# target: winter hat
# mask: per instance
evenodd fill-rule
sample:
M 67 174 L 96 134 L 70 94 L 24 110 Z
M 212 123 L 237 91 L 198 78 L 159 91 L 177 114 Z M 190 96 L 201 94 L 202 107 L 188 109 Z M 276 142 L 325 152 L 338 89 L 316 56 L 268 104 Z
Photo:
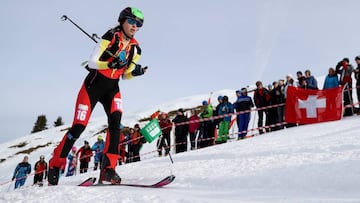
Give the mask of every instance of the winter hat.
M 223 100 L 224 102 L 228 102 L 228 97 L 227 96 L 223 96 Z
M 208 105 L 208 103 L 205 99 L 202 103 L 202 105 L 205 105 L 203 106 Z
M 217 100 L 218 98 L 218 100 L 222 100 L 223 96 L 219 95 L 221 96 L 218 96 Z
M 72 149 L 73 153 L 74 152 L 77 150 L 76 146 L 73 146 Z
M 355 57 L 355 60 L 360 60 L 360 55 L 359 55 Z
M 345 58 L 341 61 L 347 61 L 345 62 L 349 63 L 349 59 L 347 58 Z
M 135 128 L 140 128 L 139 124 L 135 124 L 134 127 Z
M 241 90 L 236 90 L 236 94 L 240 94 L 241 92 Z
M 181 107 L 179 110 L 178 108 L 178 112 L 184 113 L 184 111 Z
M 103 140 L 103 138 L 100 134 L 97 139 L 99 140 Z
M 85 140 L 84 143 L 85 144 L 89 144 L 89 142 Z

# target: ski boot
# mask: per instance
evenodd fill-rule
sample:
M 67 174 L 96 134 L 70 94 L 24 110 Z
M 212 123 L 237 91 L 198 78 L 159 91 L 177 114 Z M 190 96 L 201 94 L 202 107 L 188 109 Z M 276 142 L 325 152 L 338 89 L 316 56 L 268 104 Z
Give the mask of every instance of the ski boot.
M 121 183 L 121 179 L 119 175 L 117 174 L 115 170 L 117 164 L 117 160 L 121 157 L 120 156 L 116 154 L 106 153 L 102 160 L 100 173 L 99 184 L 102 184 L 103 182 L 104 181 L 109 182 L 112 184 L 119 184 Z
M 103 184 L 103 181 L 109 182 L 114 185 L 119 184 L 121 183 L 121 179 L 119 175 L 118 175 L 114 169 L 110 168 L 106 168 L 102 170 L 101 171 L 99 180 L 99 184 Z
M 57 185 L 59 180 L 60 172 L 60 168 L 56 167 L 52 167 L 54 168 L 49 168 L 48 173 L 48 185 Z

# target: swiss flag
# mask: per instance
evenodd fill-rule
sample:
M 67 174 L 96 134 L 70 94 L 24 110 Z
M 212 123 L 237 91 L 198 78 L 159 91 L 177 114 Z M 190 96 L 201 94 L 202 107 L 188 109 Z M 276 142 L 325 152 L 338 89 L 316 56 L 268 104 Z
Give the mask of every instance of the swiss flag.
M 343 87 L 340 87 L 323 90 L 313 90 L 305 89 L 289 86 L 287 90 L 286 105 L 285 121 L 289 123 L 294 123 L 305 124 L 322 122 L 338 120 L 342 118 L 343 112 L 342 97 Z

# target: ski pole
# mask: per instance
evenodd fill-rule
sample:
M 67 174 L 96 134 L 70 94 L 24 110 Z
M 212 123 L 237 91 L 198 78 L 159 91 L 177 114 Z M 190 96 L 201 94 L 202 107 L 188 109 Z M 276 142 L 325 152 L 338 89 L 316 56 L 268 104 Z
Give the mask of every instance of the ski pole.
M 8 193 L 10 189 L 13 182 L 14 181 L 11 181 L 9 186 L 7 190 Z
M 168 144 L 166 139 L 164 139 L 165 141 L 166 146 L 169 148 L 169 153 L 168 153 L 170 160 L 172 164 L 174 163 L 172 157 L 170 153 L 170 148 L 169 144 Z
M 91 35 L 87 33 L 87 32 L 74 22 L 68 17 L 65 15 L 64 14 L 61 18 L 62 21 L 64 21 L 68 20 L 75 26 L 85 34 L 96 43 L 97 43 L 97 40 L 95 38 L 99 39 L 99 38 L 95 33 Z

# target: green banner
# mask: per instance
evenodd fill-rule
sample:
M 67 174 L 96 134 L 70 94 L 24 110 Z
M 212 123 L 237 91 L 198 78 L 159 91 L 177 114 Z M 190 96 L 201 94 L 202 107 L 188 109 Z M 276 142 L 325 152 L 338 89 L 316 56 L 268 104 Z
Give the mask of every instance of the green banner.
M 162 134 L 161 129 L 159 123 L 157 119 L 153 119 L 140 130 L 140 131 L 146 140 L 150 143 L 157 138 Z

